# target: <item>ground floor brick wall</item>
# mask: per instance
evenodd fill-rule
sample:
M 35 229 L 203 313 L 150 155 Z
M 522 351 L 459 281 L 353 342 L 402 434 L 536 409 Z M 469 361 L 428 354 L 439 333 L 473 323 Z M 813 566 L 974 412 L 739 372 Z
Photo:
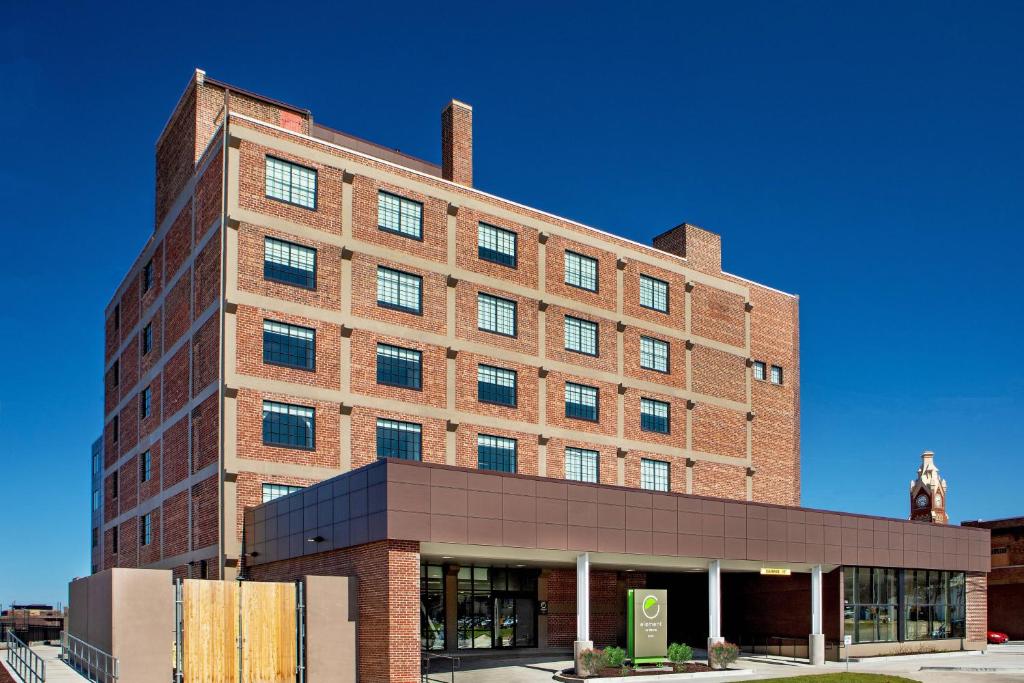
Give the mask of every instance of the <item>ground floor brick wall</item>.
M 625 646 L 625 602 L 627 589 L 646 586 L 646 574 L 642 572 L 623 572 L 603 570 L 592 570 L 590 577 L 590 638 L 598 648 L 612 645 Z M 550 569 L 547 584 L 549 609 L 548 618 L 548 647 L 571 648 L 576 638 L 576 569 Z
M 358 620 L 357 624 L 358 672 L 359 680 L 365 683 L 414 683 L 420 680 L 419 670 L 420 636 L 419 543 L 404 541 L 380 541 L 372 543 L 255 566 L 248 569 L 249 577 L 259 581 L 294 581 L 308 575 L 354 576 L 358 580 L 357 592 Z
M 969 572 L 966 576 L 966 613 L 967 624 L 966 628 L 968 641 L 987 641 L 988 618 L 987 609 L 988 605 L 987 578 L 987 573 Z

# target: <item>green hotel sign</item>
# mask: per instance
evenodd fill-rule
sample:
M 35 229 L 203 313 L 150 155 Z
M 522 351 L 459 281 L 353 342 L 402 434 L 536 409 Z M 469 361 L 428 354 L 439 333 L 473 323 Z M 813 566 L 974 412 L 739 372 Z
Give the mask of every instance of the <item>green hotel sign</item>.
M 629 589 L 627 596 L 627 654 L 633 663 L 662 662 L 667 655 L 667 591 L 660 589 Z

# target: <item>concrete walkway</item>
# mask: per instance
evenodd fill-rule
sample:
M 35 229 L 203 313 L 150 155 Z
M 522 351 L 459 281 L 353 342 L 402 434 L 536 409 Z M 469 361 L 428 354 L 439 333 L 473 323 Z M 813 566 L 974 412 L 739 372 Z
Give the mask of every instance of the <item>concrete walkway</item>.
M 45 661 L 46 683 L 81 683 L 87 680 L 64 663 L 59 657 L 61 651 L 60 647 L 41 645 L 30 648 Z M 10 674 L 14 680 L 20 683 L 22 679 L 7 666 L 6 659 L 6 651 L 0 654 L 4 667 Z

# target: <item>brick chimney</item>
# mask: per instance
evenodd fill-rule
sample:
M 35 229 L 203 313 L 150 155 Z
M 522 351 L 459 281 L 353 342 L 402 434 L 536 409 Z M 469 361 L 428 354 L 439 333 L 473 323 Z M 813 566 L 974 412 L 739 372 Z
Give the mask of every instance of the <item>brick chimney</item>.
M 683 223 L 653 238 L 654 248 L 686 258 L 690 266 L 699 271 L 710 273 L 721 273 L 721 236 L 691 224 Z
M 472 186 L 472 146 L 472 106 L 453 99 L 448 103 L 441 115 L 442 143 L 442 175 L 444 179 L 468 186 Z

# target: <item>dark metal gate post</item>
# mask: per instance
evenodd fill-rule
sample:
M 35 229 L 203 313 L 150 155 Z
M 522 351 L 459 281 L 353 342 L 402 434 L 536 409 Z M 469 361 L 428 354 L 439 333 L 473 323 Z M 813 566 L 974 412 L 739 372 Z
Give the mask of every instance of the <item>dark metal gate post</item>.
M 183 679 L 183 586 L 182 579 L 178 578 L 174 582 L 175 596 L 175 683 L 182 683 Z
M 296 584 L 296 657 L 297 661 L 296 670 L 297 683 L 305 683 L 305 664 L 306 630 L 305 617 L 304 588 L 303 583 L 300 579 Z

